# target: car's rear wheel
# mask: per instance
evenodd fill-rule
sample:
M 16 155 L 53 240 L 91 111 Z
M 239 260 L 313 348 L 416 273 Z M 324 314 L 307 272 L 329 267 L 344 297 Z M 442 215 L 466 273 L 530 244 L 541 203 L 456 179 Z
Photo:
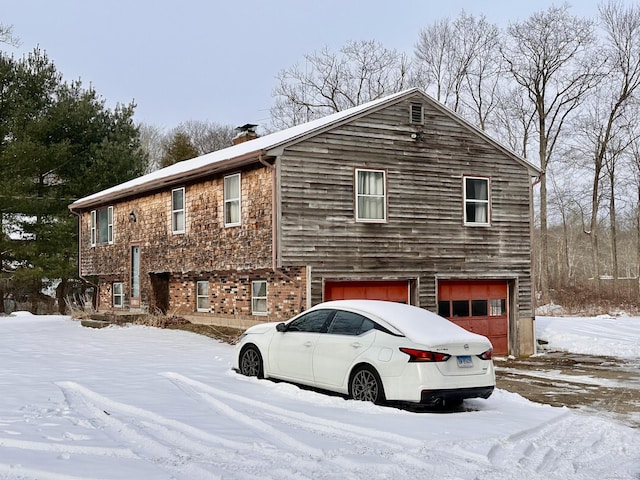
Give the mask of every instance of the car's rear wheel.
M 262 357 L 257 347 L 250 345 L 247 346 L 241 351 L 239 365 L 240 373 L 247 376 L 251 376 L 261 378 L 264 376 L 263 362 Z
M 349 392 L 352 399 L 363 401 L 368 401 L 377 404 L 382 404 L 385 400 L 385 396 L 383 386 L 379 376 L 373 368 L 367 366 L 363 366 L 356 369 L 351 376 L 349 387 Z

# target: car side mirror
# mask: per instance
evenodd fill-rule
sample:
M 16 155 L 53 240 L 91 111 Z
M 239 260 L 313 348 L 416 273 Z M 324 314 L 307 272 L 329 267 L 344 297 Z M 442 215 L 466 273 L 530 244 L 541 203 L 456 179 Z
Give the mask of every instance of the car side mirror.
M 285 323 L 280 323 L 276 325 L 276 330 L 279 332 L 284 332 L 286 331 L 286 327 Z

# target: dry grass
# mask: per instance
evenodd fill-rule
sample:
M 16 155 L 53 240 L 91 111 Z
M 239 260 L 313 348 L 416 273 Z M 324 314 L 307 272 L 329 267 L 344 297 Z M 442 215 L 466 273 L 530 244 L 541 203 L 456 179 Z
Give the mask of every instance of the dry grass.
M 210 337 L 225 343 L 236 344 L 243 331 L 242 329 L 213 325 L 195 324 L 177 315 L 169 313 L 163 314 L 159 312 L 142 314 L 135 316 L 131 316 L 108 314 L 102 314 L 99 316 L 116 324 L 131 323 L 165 329 L 170 329 L 183 330 Z M 98 315 L 91 306 L 91 302 L 80 304 L 67 302 L 68 308 L 72 318 L 80 320 L 86 320 L 94 318 Z

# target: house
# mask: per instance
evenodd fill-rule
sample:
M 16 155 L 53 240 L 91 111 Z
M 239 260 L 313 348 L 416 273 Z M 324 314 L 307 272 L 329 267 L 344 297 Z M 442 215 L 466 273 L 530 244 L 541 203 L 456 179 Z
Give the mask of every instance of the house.
M 534 352 L 531 239 L 532 225 L 532 184 L 539 170 L 419 90 L 412 89 L 257 139 L 251 124 L 246 126 L 236 145 L 173 165 L 73 202 L 69 209 L 80 218 L 80 275 L 98 286 L 98 311 L 160 311 L 178 314 L 192 321 L 245 327 L 260 322 L 285 320 L 324 299 L 369 298 L 406 302 L 435 311 L 470 330 L 490 336 L 497 354 L 529 355 Z

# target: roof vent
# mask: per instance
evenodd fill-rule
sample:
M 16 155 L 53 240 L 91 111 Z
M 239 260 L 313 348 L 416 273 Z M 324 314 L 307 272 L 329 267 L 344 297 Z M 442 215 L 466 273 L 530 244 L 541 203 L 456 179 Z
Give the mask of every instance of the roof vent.
M 256 131 L 257 125 L 255 124 L 246 124 L 235 128 L 238 133 L 232 138 L 232 144 L 236 145 L 259 137 Z
M 413 103 L 410 106 L 410 124 L 424 124 L 423 104 Z

